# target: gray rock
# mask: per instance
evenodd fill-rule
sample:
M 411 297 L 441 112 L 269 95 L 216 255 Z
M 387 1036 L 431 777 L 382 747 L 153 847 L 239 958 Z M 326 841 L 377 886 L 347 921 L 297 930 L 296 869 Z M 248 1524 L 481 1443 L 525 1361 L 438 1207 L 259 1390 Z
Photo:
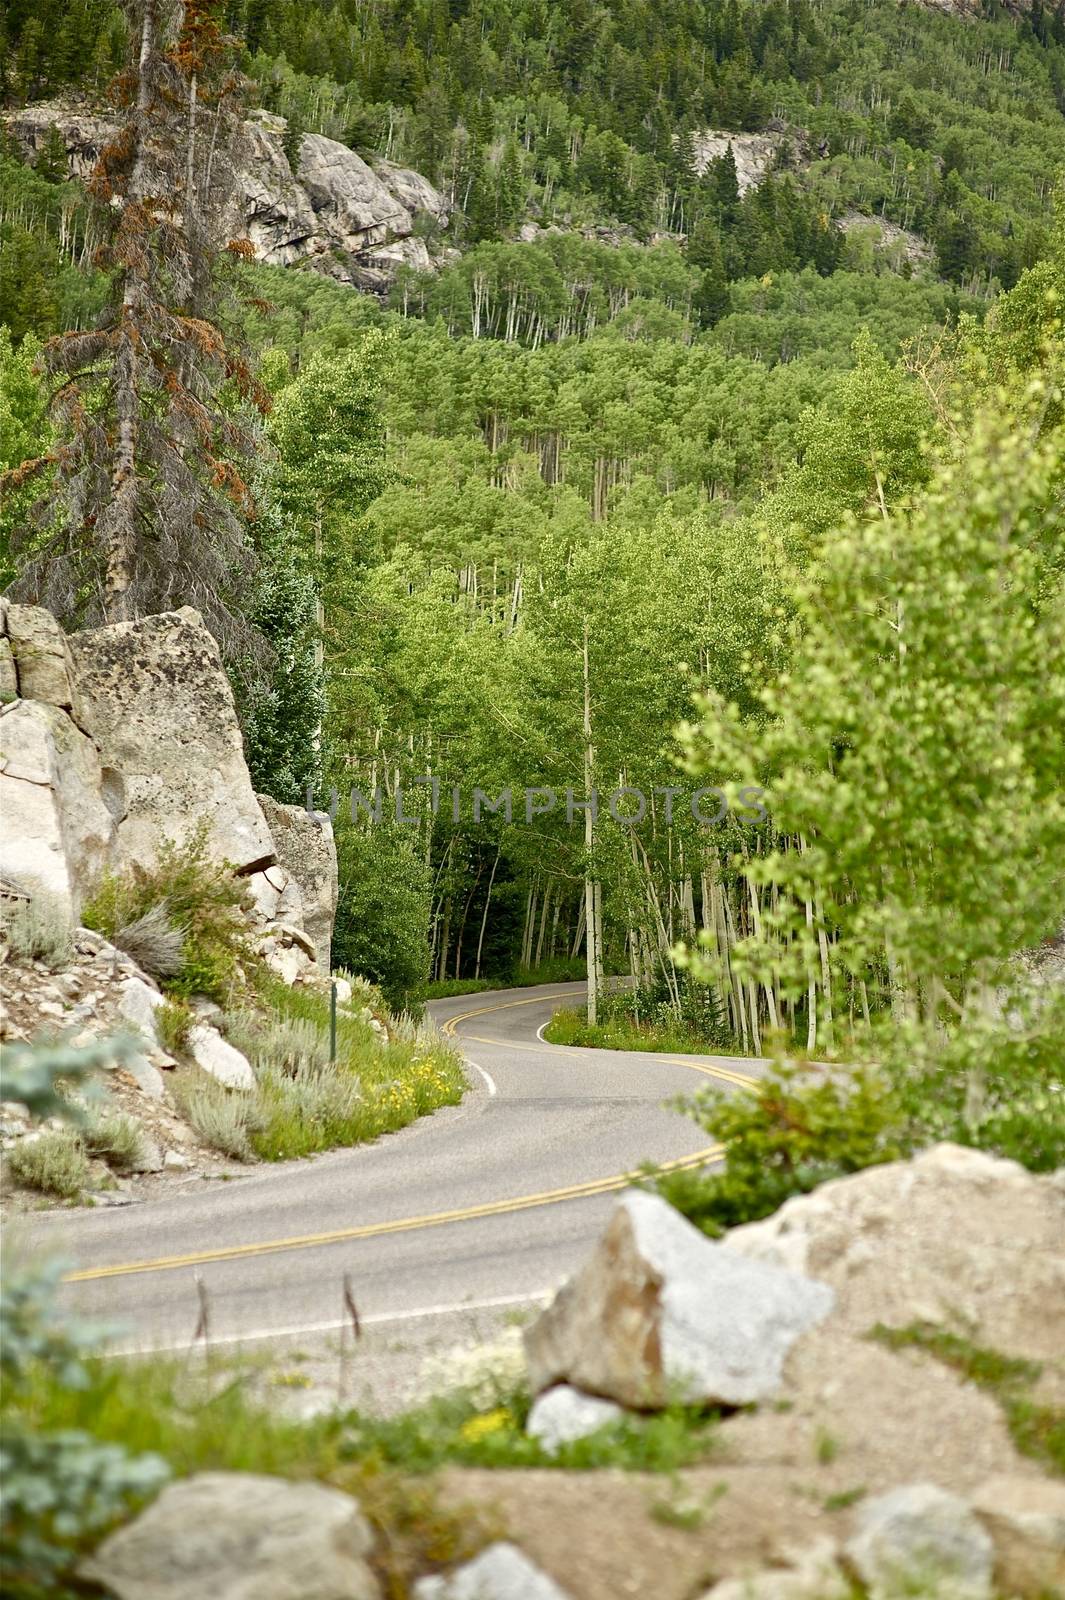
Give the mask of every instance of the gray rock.
M 6 637 L 0 637 L 0 702 L 8 702 L 18 698 L 18 683 L 10 640 Z
M 246 1057 L 226 1040 L 208 1023 L 198 1022 L 188 1032 L 188 1051 L 196 1065 L 226 1087 L 241 1090 L 252 1090 L 255 1085 L 254 1073 Z
M 795 1555 L 791 1564 L 721 1581 L 703 1596 L 701 1600 L 851 1600 L 853 1589 L 837 1562 L 838 1550 L 833 1540 L 826 1539 Z
M 162 994 L 148 985 L 142 978 L 130 977 L 122 982 L 118 1004 L 119 1015 L 139 1033 L 148 1046 L 153 1049 L 159 1048 L 159 1041 L 155 1020 L 155 1012 L 165 1002 Z
M 66 640 L 62 629 L 53 614 L 41 607 L 9 603 L 7 609 L 7 632 L 17 674 L 18 694 L 24 699 L 33 699 L 65 709 L 72 708 L 72 696 Z
M 338 865 L 332 825 L 327 814 L 308 811 L 301 807 L 283 804 L 261 794 L 259 799 L 273 839 L 279 865 L 295 880 L 302 908 L 302 927 L 312 941 L 319 970 L 326 974 L 330 972 L 330 947 L 338 897 Z M 291 924 L 292 918 L 286 915 L 280 895 L 271 920 Z
M 124 1068 L 134 1079 L 142 1091 L 155 1101 L 162 1101 L 164 1097 L 164 1082 L 160 1071 L 140 1052 L 123 1062 Z
M 623 1408 L 614 1402 L 585 1394 L 566 1383 L 549 1389 L 538 1397 L 532 1405 L 526 1424 L 526 1432 L 539 1439 L 544 1449 L 553 1453 L 561 1445 L 584 1437 L 607 1424 L 621 1419 L 625 1414 Z
M 170 1149 L 165 1152 L 163 1159 L 163 1169 L 170 1171 L 188 1171 L 193 1164 L 189 1157 L 178 1151 Z
M 414 1600 L 568 1600 L 565 1592 L 514 1545 L 503 1541 L 490 1546 L 474 1559 L 449 1575 L 427 1577 L 416 1582 L 413 1588 Z
M 918 1593 L 934 1594 L 937 1600 L 990 1600 L 992 1589 L 992 1539 L 963 1500 L 929 1483 L 906 1485 L 864 1502 L 856 1518 L 856 1532 L 845 1546 L 845 1558 L 868 1592 L 869 1600 L 900 1600 Z
M 434 264 L 420 239 L 412 239 L 413 217 L 420 212 L 432 215 L 442 229 L 448 222 L 448 201 L 420 174 L 376 158 L 372 166 L 345 145 L 314 133 L 303 137 L 296 174 L 283 151 L 285 119 L 257 109 L 245 123 L 234 156 L 229 191 L 233 201 L 225 224 L 234 237 L 247 236 L 258 260 L 281 266 L 303 265 L 336 279 L 385 293 L 402 261 L 429 268 Z M 64 102 L 22 107 L 6 119 L 8 130 L 31 161 L 45 146 L 53 126 L 63 135 L 71 175 L 85 179 L 91 174 L 101 148 L 115 137 L 117 125 Z M 409 241 L 411 249 L 371 264 L 366 253 Z
M 659 1196 L 635 1190 L 624 1193 L 590 1259 L 524 1334 L 531 1387 L 534 1393 L 560 1381 L 635 1408 L 660 1408 L 672 1400 L 744 1404 L 772 1397 L 780 1385 L 784 1358 L 798 1337 L 827 1315 L 834 1298 L 831 1288 L 783 1269 L 748 1260 L 707 1239 Z
M 43 890 L 56 898 L 66 916 L 76 922 L 82 902 L 109 861 L 115 835 L 115 820 L 102 798 L 101 766 L 97 749 L 65 712 L 52 704 L 22 699 L 0 710 L 0 811 L 4 822 L 0 844 L 0 874 L 25 888 Z
M 273 841 L 251 786 L 231 689 L 215 642 L 196 610 L 188 608 L 74 634 L 70 638 L 78 693 L 83 701 L 83 724 L 100 751 L 103 764 L 124 777 L 126 813 L 118 828 L 112 866 L 153 866 L 163 839 L 182 842 L 206 822 L 208 847 L 215 858 L 241 869 L 273 860 Z
M 994 1547 L 994 1577 L 997 1591 L 1014 1596 L 1033 1597 L 1065 1595 L 1065 1482 L 1027 1476 L 1002 1474 L 986 1480 L 971 1497 L 972 1508 L 991 1537 Z
M 165 1488 L 157 1500 L 129 1524 L 110 1535 L 79 1571 L 122 1600 L 307 1600 L 379 1600 L 380 1590 L 364 1559 L 372 1545 L 372 1533 L 355 1500 L 337 1490 L 312 1483 L 296 1483 L 256 1474 L 201 1473 Z

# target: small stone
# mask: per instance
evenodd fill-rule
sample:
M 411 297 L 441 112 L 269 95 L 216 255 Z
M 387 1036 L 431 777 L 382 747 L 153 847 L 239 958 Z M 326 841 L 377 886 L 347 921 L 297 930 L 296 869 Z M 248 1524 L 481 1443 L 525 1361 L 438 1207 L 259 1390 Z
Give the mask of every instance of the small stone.
M 499 1542 L 488 1547 L 473 1560 L 448 1575 L 437 1575 L 418 1580 L 413 1587 L 414 1600 L 569 1600 L 564 1591 L 513 1544 Z
M 937 1600 L 992 1600 L 992 1540 L 963 1500 L 929 1483 L 906 1485 L 865 1502 L 857 1516 L 857 1530 L 845 1547 L 846 1560 L 868 1591 L 869 1600 L 900 1600 L 918 1593 L 934 1594 Z
M 155 1101 L 162 1101 L 164 1097 L 164 1084 L 160 1071 L 142 1053 L 138 1053 L 123 1063 L 124 1068 L 134 1079 L 142 1091 Z
M 255 1088 L 255 1077 L 250 1064 L 245 1056 L 227 1041 L 209 1024 L 200 1022 L 189 1030 L 188 1041 L 189 1052 L 196 1065 L 227 1087 L 244 1090 Z
M 163 1169 L 169 1171 L 182 1171 L 190 1169 L 193 1164 L 189 1158 L 177 1150 L 167 1149 L 163 1157 Z
M 614 1402 L 585 1394 L 564 1383 L 550 1389 L 538 1397 L 531 1408 L 526 1425 L 527 1433 L 538 1439 L 545 1450 L 552 1453 L 564 1444 L 584 1437 L 625 1416 L 623 1408 Z
M 121 983 L 118 1005 L 119 1015 L 135 1029 L 149 1047 L 154 1048 L 159 1044 L 155 1020 L 155 1012 L 164 1002 L 163 995 L 138 977 L 129 977 Z

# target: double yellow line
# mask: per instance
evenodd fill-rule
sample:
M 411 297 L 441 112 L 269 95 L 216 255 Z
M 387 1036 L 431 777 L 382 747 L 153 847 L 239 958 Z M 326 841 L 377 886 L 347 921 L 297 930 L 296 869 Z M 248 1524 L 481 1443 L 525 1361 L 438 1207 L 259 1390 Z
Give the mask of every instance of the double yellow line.
M 639 1171 L 629 1171 L 571 1186 L 429 1214 L 304 1235 L 222 1247 L 183 1254 L 77 1270 L 66 1275 L 64 1280 L 73 1284 L 184 1268 L 361 1240 L 506 1214 L 622 1190 L 640 1177 Z M 486 1013 L 568 996 L 540 997 L 507 1002 L 456 1015 L 443 1024 L 442 1032 L 453 1039 L 459 1023 Z M 719 1143 L 664 1164 L 659 1170 L 669 1172 L 698 1167 L 720 1158 L 725 1148 Z M 744 1086 L 755 1081 L 743 1074 L 675 1058 L 656 1058 Z M 542 1044 L 521 1044 L 498 1040 L 476 1041 L 521 1049 L 578 1055 L 578 1051 Z

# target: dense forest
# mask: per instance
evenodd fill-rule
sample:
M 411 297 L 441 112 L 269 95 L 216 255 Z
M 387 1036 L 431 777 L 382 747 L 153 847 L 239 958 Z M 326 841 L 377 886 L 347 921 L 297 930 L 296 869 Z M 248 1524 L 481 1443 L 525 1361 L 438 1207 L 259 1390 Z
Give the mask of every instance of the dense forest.
M 86 188 L 69 180 L 61 147 L 24 166 L 12 144 L 2 150 L 0 408 L 6 578 L 73 624 L 192 601 L 219 635 L 238 695 L 255 782 L 281 799 L 334 807 L 343 881 L 336 958 L 410 1004 L 436 985 L 588 972 L 595 998 L 606 972 L 633 972 L 636 1009 L 682 1017 L 698 1038 L 753 1051 L 775 1029 L 820 1050 L 876 1019 L 954 1021 L 996 982 L 1000 961 L 1054 932 L 1061 882 L 1021 864 L 1059 851 L 1063 821 L 1052 730 L 1061 712 L 1061 340 L 1065 215 L 1053 195 L 1065 124 L 1065 6 L 961 18 L 908 5 L 714 3 L 294 4 L 287 0 L 163 7 L 146 58 L 158 100 L 140 107 L 131 53 L 147 26 L 137 1 L 28 6 L 5 6 L 2 81 L 9 104 L 64 94 L 118 105 L 126 128 Z M 289 149 L 310 129 L 419 168 L 454 206 L 447 251 L 430 274 L 400 270 L 387 304 L 310 272 L 257 265 L 216 235 L 212 186 L 225 181 L 219 150 L 255 103 L 287 117 Z M 753 131 L 771 124 L 782 136 L 772 169 L 741 193 L 732 151 L 701 163 L 700 130 Z M 181 214 L 144 179 L 143 143 L 164 151 Z M 183 143 L 184 107 L 194 102 L 213 122 L 212 145 Z

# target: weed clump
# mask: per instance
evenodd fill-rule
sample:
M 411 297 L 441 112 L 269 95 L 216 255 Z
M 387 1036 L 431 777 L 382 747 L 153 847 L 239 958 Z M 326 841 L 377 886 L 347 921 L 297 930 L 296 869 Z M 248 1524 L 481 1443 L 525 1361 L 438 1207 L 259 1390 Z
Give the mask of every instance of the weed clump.
M 21 1141 L 12 1148 L 8 1158 L 11 1175 L 15 1181 L 24 1187 L 65 1199 L 77 1199 L 88 1182 L 90 1173 L 89 1162 L 81 1141 L 70 1129 L 45 1131 Z
M 186 997 L 200 992 L 221 1003 L 227 999 L 243 965 L 254 960 L 241 913 L 245 891 L 228 865 L 215 861 L 208 852 L 206 824 L 201 824 L 190 838 L 179 844 L 168 840 L 160 847 L 157 864 L 149 869 L 136 866 L 127 874 L 106 873 L 83 913 L 84 924 L 126 949 L 137 961 L 144 961 L 172 996 Z
M 24 960 L 39 960 L 54 971 L 61 970 L 73 957 L 73 931 L 70 917 L 65 907 L 57 897 L 41 891 L 26 899 L 0 901 L 0 929 L 14 955 Z

